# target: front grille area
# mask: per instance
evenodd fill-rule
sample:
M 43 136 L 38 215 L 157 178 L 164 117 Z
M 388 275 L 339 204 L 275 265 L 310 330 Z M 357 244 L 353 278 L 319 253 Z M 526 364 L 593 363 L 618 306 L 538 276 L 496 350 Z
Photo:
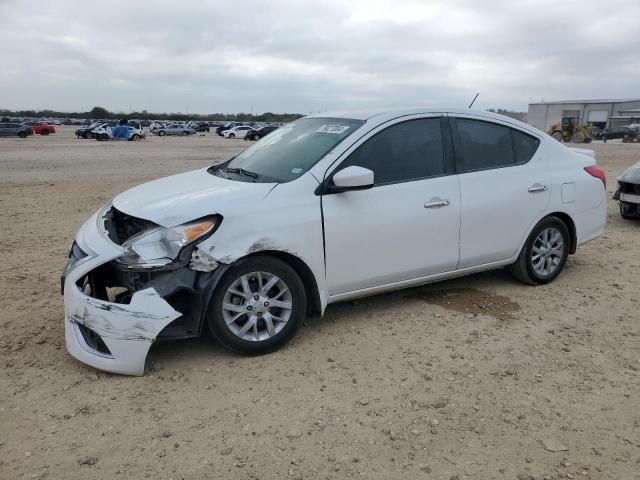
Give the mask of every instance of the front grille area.
M 637 184 L 619 181 L 619 186 L 621 194 L 622 193 L 640 195 L 640 184 Z
M 110 239 L 118 245 L 122 245 L 125 241 L 143 231 L 158 226 L 150 221 L 131 216 L 118 210 L 114 206 L 105 214 L 104 221 L 104 225 Z
M 74 239 L 72 246 L 69 253 L 69 257 L 73 263 L 74 263 L 88 256 L 88 254 L 81 249 L 78 245 Z

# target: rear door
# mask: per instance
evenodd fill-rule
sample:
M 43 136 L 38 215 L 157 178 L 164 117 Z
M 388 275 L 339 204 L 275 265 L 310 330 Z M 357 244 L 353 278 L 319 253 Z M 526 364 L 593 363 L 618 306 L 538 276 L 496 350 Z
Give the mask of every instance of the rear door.
M 460 174 L 461 208 L 460 268 L 477 266 L 508 259 L 516 253 L 535 222 L 546 209 L 549 201 L 551 178 L 547 160 L 539 138 L 514 126 L 491 120 L 462 116 L 451 117 L 457 170 Z

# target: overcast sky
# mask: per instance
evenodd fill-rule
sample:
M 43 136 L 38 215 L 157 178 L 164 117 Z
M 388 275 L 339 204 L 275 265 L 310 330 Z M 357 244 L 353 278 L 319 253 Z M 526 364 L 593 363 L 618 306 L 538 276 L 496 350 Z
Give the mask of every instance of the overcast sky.
M 530 101 L 576 98 L 640 97 L 640 0 L 445 0 L 414 1 L 382 0 L 161 1 L 0 0 L 0 108 L 85 111 L 97 105 L 113 111 L 146 110 L 157 112 L 314 112 L 333 109 L 423 105 L 466 106 L 479 90 L 478 108 L 502 107 L 525 111 Z

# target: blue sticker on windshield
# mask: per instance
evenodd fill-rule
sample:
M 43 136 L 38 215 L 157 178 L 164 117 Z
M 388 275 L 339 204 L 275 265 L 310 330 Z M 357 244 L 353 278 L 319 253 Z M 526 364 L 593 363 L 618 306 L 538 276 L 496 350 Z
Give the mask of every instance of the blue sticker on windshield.
M 290 173 L 292 174 L 296 174 L 297 175 L 303 172 L 304 171 L 303 168 L 293 168 Z

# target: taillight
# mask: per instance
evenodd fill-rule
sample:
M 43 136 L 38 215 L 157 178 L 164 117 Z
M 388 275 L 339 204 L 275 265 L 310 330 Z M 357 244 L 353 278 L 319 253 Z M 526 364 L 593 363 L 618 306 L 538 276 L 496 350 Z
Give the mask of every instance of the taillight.
M 601 180 L 603 184 L 605 189 L 606 189 L 606 177 L 604 171 L 594 166 L 588 166 L 590 167 L 585 167 L 584 170 L 592 176 Z

